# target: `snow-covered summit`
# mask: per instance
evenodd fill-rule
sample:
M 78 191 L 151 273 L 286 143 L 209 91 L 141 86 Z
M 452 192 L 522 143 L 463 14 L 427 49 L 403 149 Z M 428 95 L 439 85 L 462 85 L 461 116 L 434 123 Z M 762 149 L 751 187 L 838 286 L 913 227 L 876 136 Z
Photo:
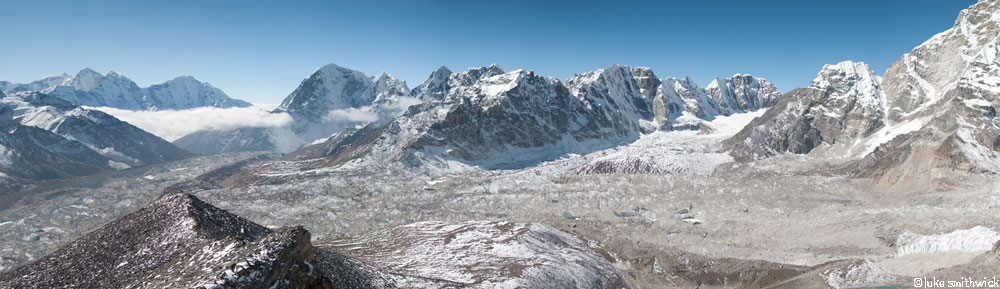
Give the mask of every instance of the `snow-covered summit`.
M 440 66 L 432 72 L 424 82 L 411 91 L 411 95 L 418 97 L 423 101 L 442 100 L 447 92 L 447 84 L 448 78 L 453 74 L 451 70 L 444 66 Z
M 436 91 L 422 89 L 417 92 L 438 99 L 417 107 L 379 129 L 371 128 L 351 132 L 354 136 L 333 138 L 326 144 L 325 155 L 340 162 L 366 157 L 367 152 L 372 152 L 371 161 L 402 161 L 411 164 L 453 159 L 490 168 L 515 167 L 571 153 L 585 153 L 637 139 L 640 134 L 661 130 L 699 129 L 698 123 L 718 115 L 718 106 L 705 90 L 697 86 L 690 78 L 659 80 L 650 68 L 616 65 L 576 75 L 565 81 L 520 69 L 505 73 L 497 64 L 450 74 L 444 82 L 443 69 L 436 70 L 421 87 L 437 87 Z M 366 135 L 383 134 L 377 137 Z
M 843 61 L 835 65 L 825 65 L 808 87 L 792 90 L 784 96 L 763 116 L 753 121 L 739 133 L 728 141 L 726 148 L 739 160 L 753 160 L 787 152 L 803 154 L 811 152 L 820 145 L 836 145 L 869 136 L 885 126 L 885 113 L 884 100 L 879 77 L 863 62 Z M 753 77 L 737 77 L 736 80 L 749 80 Z
M 302 82 L 279 106 L 278 110 L 289 112 L 296 116 L 315 122 L 319 121 L 332 110 L 354 108 L 360 108 L 371 105 L 378 99 L 385 101 L 402 96 L 409 96 L 409 90 L 404 82 L 390 75 L 383 73 L 375 77 L 368 77 L 362 72 L 342 67 L 335 64 L 328 64 L 319 68 Z
M 132 110 L 151 110 L 184 109 L 209 106 L 216 107 L 246 107 L 251 105 L 247 102 L 231 98 L 219 89 L 188 76 L 179 77 L 172 80 L 145 88 L 141 88 L 133 81 L 120 73 L 113 71 L 103 75 L 90 68 L 83 68 L 74 77 L 67 74 L 53 76 L 27 84 L 14 84 L 8 83 L 1 88 L 7 93 L 35 91 L 53 95 L 75 104 L 96 107 L 109 107 Z

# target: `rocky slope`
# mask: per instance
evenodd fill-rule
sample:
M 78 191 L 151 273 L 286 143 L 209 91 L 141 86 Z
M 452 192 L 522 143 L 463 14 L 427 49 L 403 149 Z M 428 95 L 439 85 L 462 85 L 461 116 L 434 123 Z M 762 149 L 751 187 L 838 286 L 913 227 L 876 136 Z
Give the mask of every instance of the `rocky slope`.
M 427 222 L 402 226 L 357 237 L 320 240 L 314 248 L 309 232 L 299 226 L 272 230 L 217 208 L 187 193 L 171 193 L 80 238 L 45 256 L 19 268 L 0 274 L 0 286 L 19 288 L 395 288 L 430 288 L 514 286 L 529 288 L 629 288 L 626 279 L 619 275 L 609 256 L 598 254 L 596 244 L 545 225 L 498 222 L 473 222 L 456 224 Z
M 752 160 L 786 152 L 809 153 L 822 145 L 821 156 L 856 159 L 845 167 L 850 175 L 873 177 L 892 183 L 908 183 L 920 187 L 946 171 L 1000 172 L 1000 120 L 996 116 L 996 108 L 1000 101 L 1000 51 L 997 45 L 1000 41 L 1000 3 L 993 1 L 981 1 L 960 13 L 953 27 L 931 38 L 891 65 L 881 79 L 864 65 L 848 62 L 826 67 L 808 87 L 791 91 L 763 117 L 757 120 L 727 142 L 726 148 L 739 160 Z
M 111 288 L 330 288 L 330 282 L 310 263 L 314 256 L 311 249 L 309 233 L 300 227 L 273 231 L 207 204 L 188 194 L 176 193 L 167 195 L 138 211 L 125 216 L 88 234 L 52 253 L 27 265 L 0 276 L 0 283 L 5 287 L 28 288 L 68 288 L 72 287 Z
M 412 107 L 407 113 L 383 126 L 359 131 L 354 134 L 372 134 L 328 139 L 324 156 L 331 160 L 321 165 L 338 165 L 351 160 L 370 156 L 369 160 L 381 163 L 399 161 L 409 165 L 433 164 L 444 166 L 451 160 L 487 168 L 504 168 L 519 167 L 569 154 L 584 153 L 633 141 L 643 134 L 660 130 L 701 129 L 704 122 L 722 114 L 712 95 L 739 95 L 742 100 L 755 99 L 748 104 L 730 109 L 730 113 L 743 112 L 767 105 L 777 98 L 777 90 L 765 81 L 746 76 L 730 83 L 731 89 L 710 92 L 697 86 L 689 79 L 658 79 L 650 69 L 615 65 L 608 68 L 577 75 L 565 81 L 538 75 L 531 71 L 518 70 L 506 73 L 495 64 L 487 67 L 475 68 L 443 77 L 446 68 L 439 68 L 414 92 L 418 98 L 431 100 L 424 104 Z
M 80 106 L 109 107 L 132 110 L 151 110 L 184 109 L 209 106 L 216 107 L 246 107 L 251 105 L 244 101 L 231 98 L 219 89 L 188 76 L 178 77 L 172 80 L 141 89 L 136 83 L 119 73 L 113 71 L 102 75 L 91 69 L 85 68 L 73 76 L 66 74 L 48 77 L 28 84 L 17 84 L 6 82 L 0 84 L 0 89 L 8 93 L 35 91 L 53 95 Z
M 456 223 L 434 222 L 419 222 L 356 237 L 320 240 L 316 242 L 316 247 L 329 249 L 357 259 L 379 270 L 407 278 L 397 280 L 397 286 L 404 288 L 453 288 L 458 287 L 481 288 L 630 288 L 627 279 L 619 274 L 610 256 L 598 254 L 585 239 L 558 230 L 546 225 L 503 222 L 472 222 Z
M 769 109 L 762 117 L 755 119 L 735 136 L 726 141 L 724 150 L 730 152 L 738 160 L 748 161 L 787 152 L 802 154 L 808 153 L 820 145 L 832 145 L 871 135 L 885 126 L 885 111 L 880 79 L 865 63 L 846 61 L 833 65 L 826 65 L 806 88 L 795 89 L 785 94 L 777 104 Z
M 292 143 L 287 147 L 282 147 L 282 138 L 295 138 L 294 134 L 286 129 L 259 127 L 248 127 L 219 131 L 198 131 L 184 136 L 172 142 L 176 146 L 189 151 L 205 155 L 233 152 L 270 151 L 282 153 L 290 152 L 298 148 L 302 144 L 298 142 Z
M 889 126 L 908 125 L 915 128 L 880 145 L 859 164 L 859 171 L 864 175 L 872 175 L 896 181 L 908 180 L 908 175 L 935 175 L 939 169 L 979 172 L 1000 172 L 1000 120 L 996 116 L 996 108 L 1000 103 L 1000 63 L 996 62 L 1000 54 L 997 44 L 1000 40 L 1000 4 L 995 1 L 982 1 L 961 12 L 953 27 L 931 38 L 891 65 L 884 76 L 884 84 Z
M 108 169 L 120 169 L 141 165 L 181 159 L 192 155 L 153 135 L 104 113 L 75 106 L 54 96 L 33 92 L 22 92 L 0 98 L 0 120 L 8 134 L 4 136 L 3 166 L 6 172 L 31 178 L 51 178 L 60 176 L 89 174 Z M 71 165 L 64 158 L 80 163 Z M 62 166 L 53 164 L 67 164 Z
M 102 171 L 113 170 L 112 163 L 108 158 L 97 153 L 81 143 L 71 140 L 41 129 L 10 122 L 0 122 L 0 128 L 4 133 L 0 135 L 0 175 L 31 179 L 48 179 L 69 176 L 84 175 Z

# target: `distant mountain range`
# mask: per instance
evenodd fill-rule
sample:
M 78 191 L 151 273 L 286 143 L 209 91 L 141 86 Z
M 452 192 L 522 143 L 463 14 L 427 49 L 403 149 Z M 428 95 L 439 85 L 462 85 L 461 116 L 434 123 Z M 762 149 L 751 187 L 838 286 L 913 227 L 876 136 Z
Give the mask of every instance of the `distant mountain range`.
M 0 137 L 0 175 L 32 179 L 45 179 L 84 175 L 185 158 L 193 155 L 160 138 L 100 111 L 85 109 L 54 96 L 37 92 L 21 92 L 10 95 L 0 94 L 0 127 L 4 132 Z
M 0 90 L 7 94 L 34 91 L 56 96 L 78 106 L 107 107 L 131 110 L 175 110 L 202 107 L 249 107 L 251 103 L 231 98 L 219 89 L 188 76 L 181 76 L 163 83 L 141 88 L 133 81 L 121 74 L 113 71 L 103 75 L 86 67 L 74 76 L 66 74 L 51 76 L 26 84 L 20 84 L 0 81 Z
M 361 126 L 378 126 L 392 122 L 439 129 L 455 126 L 457 130 L 474 131 L 491 135 L 460 135 L 428 137 L 425 141 L 432 139 L 476 142 L 497 147 L 460 148 L 450 153 L 474 160 L 476 151 L 494 149 L 508 145 L 527 148 L 551 146 L 564 141 L 575 142 L 607 138 L 613 143 L 636 138 L 639 134 L 660 130 L 698 129 L 698 122 L 716 117 L 765 108 L 777 102 L 781 92 L 766 80 L 744 75 L 716 79 L 706 88 L 699 88 L 689 77 L 658 79 L 650 69 L 616 65 L 606 69 L 585 73 L 564 81 L 522 70 L 507 73 L 496 64 L 453 73 L 446 66 L 434 70 L 424 82 L 411 91 L 404 82 L 384 73 L 371 78 L 360 72 L 331 64 L 319 68 L 296 88 L 274 112 L 291 114 L 296 121 L 290 126 L 277 128 L 242 128 L 226 131 L 199 132 L 177 140 L 175 144 L 190 150 L 208 154 L 226 152 L 264 149 L 286 153 L 316 140 L 357 129 Z M 453 111 L 451 116 L 429 113 L 442 109 Z M 565 148 L 553 150 L 555 154 L 573 152 Z M 477 119 L 492 123 L 473 124 Z M 282 140 L 276 136 L 294 137 Z
M 303 81 L 272 113 L 287 113 L 295 121 L 283 127 L 246 127 L 220 131 L 198 131 L 173 142 L 181 148 L 203 154 L 245 151 L 297 152 L 294 157 L 325 159 L 312 166 L 336 166 L 357 160 L 369 164 L 401 163 L 410 166 L 456 161 L 485 168 L 517 168 L 571 154 L 581 154 L 629 143 L 652 132 L 681 130 L 712 131 L 709 122 L 717 117 L 768 109 L 724 144 L 722 149 L 738 161 L 748 162 L 789 153 L 831 157 L 843 160 L 836 169 L 852 175 L 905 180 L 913 172 L 952 169 L 980 172 L 1000 172 L 1000 121 L 996 117 L 1000 79 L 997 48 L 993 43 L 998 25 L 990 16 L 999 4 L 984 1 L 962 12 L 954 27 L 925 42 L 893 64 L 882 78 L 864 63 L 850 61 L 824 66 L 809 85 L 781 95 L 778 89 L 764 79 L 741 74 L 715 79 L 703 89 L 688 78 L 659 78 L 649 68 L 614 65 L 561 80 L 525 70 L 505 71 L 496 64 L 454 72 L 444 66 L 434 70 L 423 83 L 410 90 L 405 82 L 385 73 L 370 77 L 361 72 L 331 64 L 320 67 Z M 23 91 L 35 91 L 79 105 L 104 106 L 132 109 L 174 109 L 207 106 L 227 107 L 248 105 L 190 77 L 182 77 L 143 89 L 113 71 L 103 76 L 87 68 L 73 76 L 54 76 L 27 84 L 0 83 L 0 89 L 23 99 L 34 97 Z

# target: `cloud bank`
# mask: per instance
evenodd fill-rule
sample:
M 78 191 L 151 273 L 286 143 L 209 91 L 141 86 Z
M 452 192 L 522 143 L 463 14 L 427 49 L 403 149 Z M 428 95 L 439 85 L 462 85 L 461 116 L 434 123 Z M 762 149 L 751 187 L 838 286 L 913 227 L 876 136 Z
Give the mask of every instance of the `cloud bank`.
M 222 108 L 206 107 L 183 110 L 135 111 L 106 107 L 88 107 L 86 108 L 102 111 L 162 138 L 168 141 L 173 141 L 188 134 L 202 130 L 225 130 L 243 127 L 276 127 L 290 124 L 293 120 L 291 116 L 286 113 L 271 113 L 263 108 L 257 106 L 241 108 Z

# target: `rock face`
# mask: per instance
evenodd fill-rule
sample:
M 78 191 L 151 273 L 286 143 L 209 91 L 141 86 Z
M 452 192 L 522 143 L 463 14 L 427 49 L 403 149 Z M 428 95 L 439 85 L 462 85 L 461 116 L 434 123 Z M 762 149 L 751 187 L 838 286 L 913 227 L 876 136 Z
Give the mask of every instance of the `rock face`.
M 0 166 L 14 174 L 32 178 L 50 178 L 69 175 L 84 175 L 108 169 L 121 169 L 139 165 L 157 163 L 185 158 L 192 155 L 151 134 L 102 112 L 78 107 L 54 96 L 33 92 L 23 92 L 0 98 L 0 123 L 4 123 L 4 129 L 10 134 L 5 137 L 4 159 L 11 160 Z M 87 166 L 74 165 L 63 167 L 49 165 L 57 163 L 66 163 L 61 157 L 81 162 Z M 22 166 L 17 163 L 36 161 L 36 165 Z M 46 151 L 51 157 L 38 154 Z
M 865 63 L 846 61 L 835 65 L 825 65 L 808 87 L 790 91 L 761 117 L 754 120 L 742 130 L 726 142 L 724 150 L 729 151 L 738 160 L 748 161 L 787 152 L 804 154 L 823 144 L 833 144 L 871 135 L 885 126 L 885 107 L 879 78 Z
M 99 229 L 94 231 L 38 260 L 0 276 L 2 287 L 21 288 L 64 288 L 75 287 L 98 288 L 330 288 L 329 280 L 311 265 L 313 255 L 308 233 L 300 227 L 283 229 L 275 232 L 207 204 L 188 194 L 176 193 L 167 195 L 138 211 L 125 216 Z
M 962 11 L 952 28 L 931 38 L 890 66 L 884 77 L 885 96 L 889 107 L 888 120 L 890 126 L 910 124 L 918 129 L 898 135 L 890 141 L 884 143 L 863 159 L 859 167 L 860 174 L 903 180 L 914 173 L 936 169 L 982 172 L 1000 172 L 1000 120 L 996 116 L 996 108 L 1000 101 L 1000 65 L 997 61 L 1000 51 L 997 46 L 1000 41 L 1000 4 L 995 1 L 981 1 Z
M 184 109 L 209 106 L 216 107 L 247 107 L 251 105 L 244 101 L 231 98 L 219 89 L 188 76 L 178 77 L 172 80 L 145 88 L 141 88 L 132 81 L 121 74 L 112 72 L 102 75 L 93 70 L 85 68 L 72 77 L 67 74 L 53 76 L 27 84 L 18 84 L 8 83 L 0 86 L 7 93 L 34 91 L 53 95 L 80 106 L 109 107 L 132 110 L 149 110 Z
M 852 175 L 879 178 L 894 183 L 908 183 L 922 185 L 939 171 L 1000 172 L 1000 120 L 996 116 L 996 108 L 1000 101 L 1000 64 L 996 60 L 1000 54 L 1000 3 L 993 1 L 981 1 L 960 13 L 954 27 L 936 35 L 911 51 L 889 67 L 883 78 L 879 78 L 866 67 L 848 62 L 826 67 L 809 87 L 792 91 L 763 117 L 757 120 L 727 142 L 726 148 L 739 160 L 750 160 L 785 152 L 808 153 L 821 144 L 857 143 L 843 150 L 842 156 L 859 158 L 849 169 Z
M 781 95 L 777 88 L 764 79 L 759 79 L 747 74 L 742 75 L 736 74 L 729 78 L 723 79 L 717 78 L 706 87 L 707 93 L 711 96 L 712 100 L 719 105 L 719 113 L 723 115 L 728 115 L 761 109 L 775 105 L 778 101 Z
M 444 66 L 441 66 L 433 71 L 426 81 L 412 90 L 410 94 L 417 97 L 421 100 L 425 102 L 436 100 L 443 100 L 448 91 L 448 83 L 449 79 L 452 74 L 451 70 Z
M 506 73 L 496 65 L 474 68 L 443 78 L 446 68 L 438 68 L 423 84 L 413 91 L 416 97 L 430 101 L 412 108 L 402 116 L 377 129 L 366 129 L 352 133 L 377 135 L 329 138 L 325 156 L 335 165 L 374 154 L 372 161 L 400 161 L 412 165 L 451 159 L 486 168 L 504 168 L 519 167 L 571 153 L 584 153 L 636 140 L 640 134 L 658 130 L 697 129 L 699 122 L 719 115 L 719 107 L 706 90 L 698 87 L 689 79 L 658 79 L 650 69 L 615 65 L 608 68 L 577 75 L 565 81 L 538 75 L 531 71 L 518 70 Z M 777 98 L 777 90 L 764 81 L 754 81 L 751 85 L 771 87 L 756 95 L 766 95 L 768 101 L 752 103 L 764 105 Z M 733 91 L 748 91 L 754 88 L 740 88 Z M 734 82 L 733 88 L 744 84 Z
M 545 225 L 502 222 L 467 222 L 463 223 L 421 222 L 372 233 L 355 238 L 317 240 L 317 247 L 330 249 L 358 259 L 392 274 L 410 277 L 399 281 L 398 286 L 405 288 L 445 288 L 464 287 L 487 288 L 503 287 L 520 288 L 631 288 L 617 271 L 608 256 L 599 255 L 582 239 Z

